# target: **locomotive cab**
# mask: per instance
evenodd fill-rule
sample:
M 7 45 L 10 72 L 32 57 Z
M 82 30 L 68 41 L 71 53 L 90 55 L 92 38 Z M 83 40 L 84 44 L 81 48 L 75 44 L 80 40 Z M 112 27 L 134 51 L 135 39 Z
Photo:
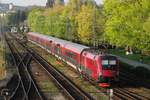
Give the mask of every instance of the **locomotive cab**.
M 109 83 L 111 81 L 115 80 L 118 76 L 119 73 L 118 70 L 119 67 L 117 58 L 114 56 L 108 55 L 104 55 L 106 56 L 100 56 L 100 66 L 101 72 L 99 73 L 101 73 L 98 78 L 99 82 L 102 83 Z

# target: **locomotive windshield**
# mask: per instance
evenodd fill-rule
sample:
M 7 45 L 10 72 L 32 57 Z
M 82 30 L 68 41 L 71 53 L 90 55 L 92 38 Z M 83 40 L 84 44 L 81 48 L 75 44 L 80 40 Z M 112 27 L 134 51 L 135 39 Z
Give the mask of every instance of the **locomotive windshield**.
M 117 66 L 117 61 L 116 57 L 112 56 L 105 56 L 101 57 L 102 62 L 102 66 L 104 70 L 115 70 Z

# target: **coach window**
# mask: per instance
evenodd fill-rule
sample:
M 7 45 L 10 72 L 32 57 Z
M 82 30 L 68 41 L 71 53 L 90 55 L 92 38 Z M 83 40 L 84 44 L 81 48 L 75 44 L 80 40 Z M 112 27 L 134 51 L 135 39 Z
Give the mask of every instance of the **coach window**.
M 52 41 L 52 40 L 50 40 L 49 42 L 51 45 Z
M 74 56 L 74 54 L 70 52 L 67 51 L 66 54 L 69 58 L 73 58 Z
M 76 60 L 76 55 L 74 53 L 70 52 L 68 52 L 67 50 L 66 55 L 69 59 L 67 60 L 69 60 L 73 63 L 75 64 L 76 62 L 75 58 Z M 71 59 L 70 60 L 70 58 L 71 58 Z
M 55 46 L 55 50 L 57 54 L 58 54 L 62 53 L 60 51 L 60 44 L 58 44 Z
M 50 49 L 51 51 L 52 41 L 51 39 L 49 42 L 48 49 Z

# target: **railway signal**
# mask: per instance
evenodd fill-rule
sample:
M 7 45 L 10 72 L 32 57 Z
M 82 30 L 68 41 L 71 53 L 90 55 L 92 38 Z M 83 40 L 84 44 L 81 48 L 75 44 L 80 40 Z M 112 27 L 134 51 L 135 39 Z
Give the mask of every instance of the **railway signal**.
M 107 94 L 109 95 L 109 100 L 113 100 L 113 90 L 114 89 L 110 88 L 107 90 Z
M 2 89 L 1 93 L 1 97 L 2 95 L 5 99 L 6 100 L 7 100 L 8 96 L 12 95 L 11 94 L 10 90 L 8 89 Z

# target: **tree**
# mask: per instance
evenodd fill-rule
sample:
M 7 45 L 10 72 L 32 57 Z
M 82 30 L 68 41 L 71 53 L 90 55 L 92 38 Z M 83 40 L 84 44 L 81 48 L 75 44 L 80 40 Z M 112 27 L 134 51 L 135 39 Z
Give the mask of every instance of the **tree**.
M 60 32 L 60 27 L 62 26 L 58 26 L 61 24 L 60 20 L 61 22 L 60 17 L 64 8 L 62 5 L 56 5 L 52 8 L 46 9 L 43 13 L 46 19 L 45 24 L 45 33 L 53 36 L 58 36 L 58 34 L 61 34 L 61 31 L 63 32 L 63 31 L 62 29 Z
M 35 19 L 35 30 L 36 32 L 45 33 L 45 16 L 41 15 L 38 15 Z
M 54 0 L 47 0 L 46 7 L 48 7 L 52 8 L 54 5 Z
M 103 31 L 103 27 L 102 27 L 104 23 L 104 19 L 102 14 L 94 3 L 88 2 L 90 3 L 85 4 L 87 5 L 82 5 L 81 10 L 78 14 L 76 18 L 78 24 L 78 28 L 77 28 L 79 36 L 81 41 L 85 43 L 89 44 L 93 43 L 91 44 L 95 45 L 95 42 L 99 40 L 100 40 L 101 36 L 102 38 Z
M 77 26 L 76 28 L 77 24 L 75 18 L 77 15 L 78 12 L 80 8 L 79 6 L 81 5 L 78 5 L 81 0 L 70 0 L 66 6 L 65 6 L 63 11 L 60 17 L 61 17 L 61 20 L 63 24 L 62 29 L 64 29 L 64 35 L 65 39 L 72 41 L 74 41 L 78 42 L 79 40 L 77 30 Z
M 150 5 L 149 0 L 104 0 L 104 7 L 105 15 L 107 16 L 107 20 L 105 26 L 106 26 L 105 31 L 105 36 L 106 40 L 107 40 L 112 44 L 118 46 L 128 46 L 134 48 L 140 49 L 141 51 L 140 47 L 142 46 L 142 43 L 140 43 L 144 40 L 141 40 L 145 33 L 143 29 L 143 25 L 146 18 L 147 20 L 149 9 L 150 11 Z
M 144 33 L 141 37 L 143 37 L 139 40 L 141 40 L 140 50 L 141 49 L 144 51 L 149 51 L 150 53 L 150 13 L 149 16 L 147 20 L 145 22 L 143 26 L 145 32 Z
M 36 32 L 37 28 L 36 26 L 38 25 L 36 25 L 38 22 L 37 18 L 38 20 L 40 15 L 41 17 L 42 15 L 43 9 L 39 8 L 36 8 L 34 9 L 29 13 L 28 18 L 28 24 L 31 30 L 32 31 Z M 39 24 L 40 24 L 40 23 L 39 22 Z
M 32 31 L 35 31 L 42 32 L 42 33 L 54 36 L 72 41 L 79 42 L 79 40 L 83 40 L 85 43 L 84 38 L 79 38 L 80 34 L 90 34 L 87 36 L 94 40 L 97 39 L 97 40 L 102 36 L 103 30 L 103 24 L 104 20 L 102 14 L 103 13 L 98 10 L 100 10 L 93 1 L 94 0 L 70 0 L 67 5 L 61 5 L 59 2 L 60 2 L 64 1 L 62 0 L 61 0 L 54 1 L 59 3 L 55 4 L 52 8 L 42 9 L 33 9 L 30 13 L 28 18 L 29 23 L 29 27 L 30 25 Z M 86 23 L 89 26 L 87 27 L 86 28 Z M 82 28 L 79 27 L 83 25 L 83 28 L 81 27 Z M 93 33 L 95 37 L 93 39 Z M 84 21 L 84 17 L 86 18 Z M 41 24 L 41 25 L 38 24 L 42 23 Z M 83 33 L 78 33 L 81 32 Z

